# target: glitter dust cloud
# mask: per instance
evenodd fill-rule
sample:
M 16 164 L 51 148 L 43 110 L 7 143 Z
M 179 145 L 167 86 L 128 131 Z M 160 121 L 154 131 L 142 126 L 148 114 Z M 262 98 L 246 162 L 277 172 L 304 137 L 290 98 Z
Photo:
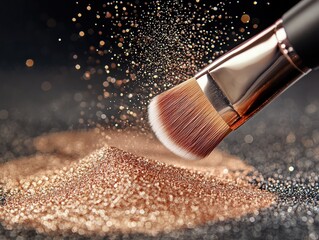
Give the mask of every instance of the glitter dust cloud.
M 232 2 L 184 1 L 175 1 L 122 1 L 76 2 L 78 12 L 72 19 L 78 31 L 78 39 L 90 42 L 88 49 L 83 53 L 75 53 L 73 57 L 76 69 L 83 72 L 82 78 L 89 81 L 104 74 L 105 79 L 99 82 L 97 86 L 89 82 L 89 88 L 96 92 L 96 89 L 104 90 L 97 94 L 96 105 L 84 110 L 97 116 L 98 120 L 93 123 L 92 119 L 81 119 L 82 122 L 87 121 L 91 124 L 109 125 L 121 128 L 131 126 L 145 125 L 145 112 L 150 99 L 157 94 L 164 91 L 194 75 L 199 70 L 229 49 L 241 42 L 257 31 L 259 20 L 249 16 L 246 12 L 239 15 L 230 15 L 227 10 L 234 7 Z M 267 2 L 259 3 L 267 6 Z M 84 66 L 80 63 L 84 61 Z
M 0 140 L 0 239 L 96 238 L 127 239 L 318 239 L 319 214 L 318 207 L 319 131 L 319 102 L 314 81 L 318 73 L 311 74 L 308 79 L 294 87 L 239 130 L 227 137 L 211 155 L 200 161 L 186 161 L 173 155 L 161 145 L 150 131 L 146 112 L 148 103 L 152 97 L 190 78 L 200 69 L 242 42 L 266 28 L 298 1 L 251 0 L 223 1 L 185 0 L 79 1 L 47 0 L 45 4 L 20 0 L 21 10 L 0 14 L 7 37 L 1 47 L 4 54 L 0 62 Z M 16 9 L 16 0 L 7 6 Z M 300 91 L 308 93 L 306 97 L 301 96 Z

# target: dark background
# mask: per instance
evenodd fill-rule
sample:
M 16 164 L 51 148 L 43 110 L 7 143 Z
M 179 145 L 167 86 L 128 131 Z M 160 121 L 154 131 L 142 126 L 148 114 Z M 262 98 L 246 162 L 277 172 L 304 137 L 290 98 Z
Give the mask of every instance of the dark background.
M 81 80 L 83 71 L 75 71 L 72 57 L 75 52 L 86 53 L 91 42 L 74 37 L 80 30 L 71 20 L 81 7 L 85 6 L 86 1 L 80 1 L 79 5 L 75 5 L 75 0 L 12 0 L 2 2 L 0 9 L 0 132 L 0 162 L 4 162 L 19 156 L 32 153 L 33 149 L 30 145 L 31 138 L 48 132 L 91 127 L 91 125 L 78 123 L 82 110 L 74 95 L 80 93 L 87 99 L 94 98 L 88 90 L 88 82 Z M 201 239 L 205 237 L 214 239 L 218 238 L 235 239 L 318 239 L 319 213 L 318 207 L 319 193 L 318 169 L 319 165 L 319 118 L 318 77 L 318 70 L 300 81 L 272 103 L 250 121 L 225 139 L 221 146 L 224 150 L 236 155 L 255 167 L 264 176 L 264 180 L 253 182 L 263 189 L 276 193 L 279 198 L 278 203 L 270 209 L 263 211 L 251 222 L 250 216 L 239 220 L 207 225 L 177 233 L 163 235 L 164 239 L 176 236 Z M 277 0 L 267 1 L 257 0 L 258 4 L 254 6 L 252 1 L 242 0 L 228 13 L 241 16 L 246 11 L 251 17 L 260 19 L 259 28 L 252 33 L 255 34 L 267 27 L 298 1 Z M 35 60 L 35 65 L 31 68 L 26 68 L 25 61 L 30 58 Z M 0 233 L 8 237 L 12 236 L 12 232 L 0 229 Z M 43 83 L 49 84 L 49 90 L 43 90 Z M 294 136 L 295 141 L 287 142 L 288 136 Z M 244 140 L 253 138 L 253 142 Z M 288 171 L 292 165 L 294 170 Z M 89 41 L 95 41 L 94 36 Z
M 70 54 L 76 46 L 70 42 L 70 37 L 75 29 L 71 20 L 75 12 L 75 1 L 64 1 L 60 0 L 56 1 L 51 0 L 45 1 L 14 0 L 3 3 L 0 10 L 1 38 L 0 52 L 2 56 L 0 62 L 2 71 L 22 68 L 26 67 L 24 63 L 26 59 L 30 58 L 34 59 L 40 68 L 58 66 L 70 67 L 71 63 Z M 57 42 L 60 37 L 63 42 Z M 53 21 L 50 25 L 50 20 Z
M 71 20 L 76 14 L 79 9 L 89 3 L 88 1 L 79 1 L 80 7 L 75 4 L 75 0 L 64 1 L 64 0 L 31 1 L 25 0 L 13 0 L 3 2 L 0 9 L 0 21 L 1 31 L 0 50 L 1 56 L 0 63 L 1 71 L 15 70 L 20 69 L 25 67 L 25 60 L 31 58 L 35 60 L 38 68 L 42 68 L 58 66 L 68 67 L 72 66 L 71 52 L 81 49 L 85 52 L 90 44 L 83 42 L 79 43 L 71 40 L 72 34 L 76 33 L 78 29 Z M 253 1 L 242 1 L 233 9 L 228 9 L 231 14 L 240 16 L 244 12 L 249 12 L 252 17 L 258 17 L 260 21 L 259 31 L 271 24 L 280 17 L 287 10 L 299 0 L 283 1 L 285 0 L 271 1 L 259 0 L 257 5 L 253 5 Z M 54 20 L 55 24 L 49 24 L 50 20 Z M 60 37 L 62 42 L 57 42 Z M 102 3 L 107 1 L 98 0 Z
M 93 35 L 88 38 L 78 38 L 78 31 L 86 29 L 94 24 L 94 19 L 87 18 L 78 25 L 71 20 L 77 13 L 83 11 L 88 3 L 97 4 L 110 2 L 100 0 L 96 2 L 79 1 L 77 5 L 75 0 L 50 0 L 42 1 L 12 0 L 2 3 L 0 10 L 0 28 L 1 32 L 0 45 L 0 79 L 1 83 L 0 92 L 0 109 L 8 112 L 8 119 L 26 121 L 32 125 L 34 121 L 44 127 L 46 131 L 52 128 L 85 127 L 91 126 L 78 124 L 81 110 L 78 103 L 74 101 L 74 94 L 80 93 L 86 96 L 88 102 L 95 97 L 88 90 L 88 84 L 94 84 L 94 79 L 90 82 L 81 80 L 81 76 L 89 64 L 87 60 L 89 47 L 101 39 Z M 283 13 L 298 1 L 274 1 L 259 0 L 257 5 L 253 5 L 254 0 L 240 1 L 231 8 L 227 8 L 228 14 L 241 16 L 245 12 L 249 13 L 251 17 L 259 19 L 259 27 L 255 30 L 251 29 L 252 35 L 258 33 L 278 19 Z M 33 68 L 28 68 L 25 63 L 27 59 L 34 59 L 34 64 Z M 81 62 L 82 70 L 76 71 L 74 67 L 77 62 Z M 240 41 L 224 48 L 225 52 L 241 42 Z M 95 91 L 102 91 L 101 83 L 97 82 Z M 49 83 L 49 90 L 43 92 L 43 84 Z M 234 23 L 236 32 L 241 24 L 239 20 Z M 75 54 L 79 54 L 80 60 L 76 61 L 71 57 Z M 143 6 L 143 1 L 135 0 L 136 5 Z M 85 118 L 94 118 L 94 114 L 90 115 L 86 113 Z

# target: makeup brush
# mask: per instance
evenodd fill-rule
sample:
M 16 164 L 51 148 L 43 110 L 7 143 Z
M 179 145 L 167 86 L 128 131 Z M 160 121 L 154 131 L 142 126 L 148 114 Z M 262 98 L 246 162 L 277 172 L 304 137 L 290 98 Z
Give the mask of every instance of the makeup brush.
M 242 125 L 267 104 L 276 96 L 281 93 L 300 78 L 319 66 L 319 0 L 303 0 L 285 14 L 274 24 L 221 57 L 201 71 L 192 78 L 177 86 L 153 98 L 148 108 L 149 120 L 153 130 L 161 142 L 174 153 L 188 159 L 199 159 L 207 156 L 226 135 Z

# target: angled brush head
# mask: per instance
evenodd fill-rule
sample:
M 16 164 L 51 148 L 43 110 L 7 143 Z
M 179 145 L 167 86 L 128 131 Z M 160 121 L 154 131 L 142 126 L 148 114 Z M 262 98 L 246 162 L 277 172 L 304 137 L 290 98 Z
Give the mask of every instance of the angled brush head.
M 170 150 L 175 154 L 188 159 L 201 159 L 208 155 L 216 146 L 231 130 L 227 123 L 223 120 L 201 90 L 195 78 L 193 78 L 153 98 L 148 108 L 149 120 L 153 130 L 161 142 Z

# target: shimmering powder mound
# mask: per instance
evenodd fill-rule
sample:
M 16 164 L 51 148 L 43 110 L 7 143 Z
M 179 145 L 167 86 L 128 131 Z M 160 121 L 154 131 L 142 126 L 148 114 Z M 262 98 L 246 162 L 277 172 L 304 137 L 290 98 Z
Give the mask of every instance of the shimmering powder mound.
M 16 227 L 30 228 L 48 234 L 68 234 L 75 233 L 88 236 L 107 235 L 114 233 L 138 233 L 155 234 L 181 228 L 191 227 L 211 221 L 216 221 L 239 217 L 269 206 L 274 200 L 274 196 L 267 192 L 259 190 L 244 181 L 238 181 L 242 176 L 228 177 L 234 173 L 230 171 L 223 175 L 215 175 L 211 172 L 206 173 L 195 170 L 191 167 L 179 167 L 143 157 L 109 146 L 96 146 L 97 150 L 91 147 L 92 151 L 84 150 L 86 156 L 74 157 L 80 143 L 69 145 L 69 154 L 65 154 L 67 148 L 61 147 L 61 152 L 55 149 L 63 139 L 77 139 L 78 133 L 62 133 L 37 140 L 37 147 L 48 151 L 28 158 L 10 161 L 0 167 L 2 185 L 6 194 L 5 205 L 0 206 L 0 218 L 3 225 L 9 229 Z M 90 139 L 91 133 L 80 133 L 84 139 Z M 56 144 L 50 144 L 51 150 L 46 147 L 53 139 Z M 139 145 L 144 144 L 138 139 Z

